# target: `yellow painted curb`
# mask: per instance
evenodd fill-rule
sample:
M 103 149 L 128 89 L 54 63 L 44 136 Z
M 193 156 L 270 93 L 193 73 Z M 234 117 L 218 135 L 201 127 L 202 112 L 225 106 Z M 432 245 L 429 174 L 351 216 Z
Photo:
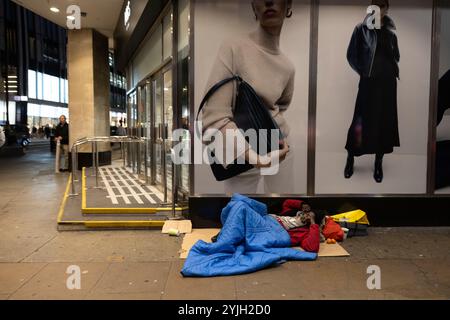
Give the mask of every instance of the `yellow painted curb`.
M 139 228 L 152 227 L 162 227 L 165 223 L 165 221 L 85 221 L 84 224 L 87 228 L 131 228 L 135 227 Z
M 82 202 L 81 209 L 82 211 L 86 209 L 86 180 L 85 171 L 85 167 L 83 167 L 82 170 Z
M 83 208 L 82 211 L 83 214 L 156 214 L 158 210 L 151 208 Z
M 65 193 L 64 193 L 62 202 L 60 206 L 57 218 L 57 223 L 60 224 L 64 213 L 64 210 L 67 200 L 69 194 L 71 177 L 72 177 L 72 173 L 70 173 L 66 187 Z
M 88 215 L 116 215 L 114 214 L 120 215 L 124 214 L 126 215 L 139 214 L 137 215 L 144 214 L 156 214 L 160 212 L 170 212 L 173 210 L 170 208 L 83 208 L 81 213 Z M 189 209 L 185 207 L 183 208 L 175 208 L 176 213 L 177 212 L 185 211 Z

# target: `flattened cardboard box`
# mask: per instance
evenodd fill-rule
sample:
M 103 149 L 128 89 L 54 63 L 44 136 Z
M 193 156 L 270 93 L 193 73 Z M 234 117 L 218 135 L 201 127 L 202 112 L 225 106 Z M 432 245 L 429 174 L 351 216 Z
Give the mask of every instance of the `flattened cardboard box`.
M 180 259 L 186 259 L 188 255 L 189 251 L 192 247 L 197 241 L 202 240 L 206 242 L 211 242 L 211 238 L 219 233 L 221 229 L 193 229 L 191 233 L 185 235 L 180 252 Z M 331 244 L 321 243 L 318 255 L 320 257 L 345 257 L 351 255 L 339 244 Z M 294 249 L 302 250 L 301 248 L 295 247 Z

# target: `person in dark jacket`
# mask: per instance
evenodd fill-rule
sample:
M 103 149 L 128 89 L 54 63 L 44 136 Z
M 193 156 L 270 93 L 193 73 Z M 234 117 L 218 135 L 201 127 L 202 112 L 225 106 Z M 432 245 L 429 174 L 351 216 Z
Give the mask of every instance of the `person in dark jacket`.
M 60 140 L 61 150 L 62 151 L 64 158 L 64 166 L 59 171 L 64 172 L 68 171 L 69 157 L 69 126 L 64 115 L 61 115 L 59 119 L 60 121 L 56 128 L 55 135 L 55 139 L 56 141 Z
M 376 5 L 380 8 L 381 20 L 381 28 L 377 29 L 370 27 L 371 15 L 367 16 L 363 23 L 357 25 L 354 31 L 348 48 L 347 59 L 350 65 L 360 76 L 359 89 L 353 119 L 347 135 L 346 149 L 348 153 L 347 161 L 344 172 L 345 178 L 349 178 L 353 175 L 354 157 L 370 154 L 375 154 L 374 178 L 377 183 L 381 183 L 383 179 L 382 161 L 385 154 L 393 153 L 394 147 L 400 147 L 397 105 L 397 80 L 399 76 L 399 67 L 400 55 L 397 37 L 393 30 L 397 30 L 392 19 L 387 15 L 389 7 L 389 0 L 373 0 L 371 5 Z

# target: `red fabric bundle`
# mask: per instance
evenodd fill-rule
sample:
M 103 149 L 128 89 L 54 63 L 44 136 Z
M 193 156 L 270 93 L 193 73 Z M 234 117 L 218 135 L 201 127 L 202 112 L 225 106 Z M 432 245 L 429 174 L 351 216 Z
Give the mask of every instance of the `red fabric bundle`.
M 326 222 L 323 228 L 322 233 L 326 239 L 333 239 L 337 241 L 343 241 L 344 239 L 344 232 L 339 224 L 334 221 L 333 218 L 329 217 L 327 219 L 326 217 Z
M 281 215 L 285 215 L 291 211 L 293 210 L 297 210 L 297 211 L 301 210 L 301 206 L 303 202 L 304 201 L 298 200 L 288 199 L 283 202 L 283 203 Z

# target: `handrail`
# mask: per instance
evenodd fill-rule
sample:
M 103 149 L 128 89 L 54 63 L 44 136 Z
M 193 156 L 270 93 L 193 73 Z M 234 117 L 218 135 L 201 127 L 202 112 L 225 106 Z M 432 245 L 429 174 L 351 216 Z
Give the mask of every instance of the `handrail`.
M 71 195 L 74 196 L 76 195 L 75 184 L 74 182 L 79 180 L 76 177 L 76 172 L 78 165 L 77 160 L 78 152 L 77 148 L 82 145 L 89 143 L 92 143 L 92 152 L 94 165 L 96 172 L 96 181 L 98 187 L 98 159 L 97 142 L 101 142 L 105 143 L 109 142 L 132 143 L 145 143 L 148 139 L 144 137 L 130 136 L 98 136 L 96 137 L 84 137 L 79 139 L 74 142 L 71 148 L 72 160 L 71 158 L 72 166 L 72 177 L 71 186 L 72 191 Z
M 145 137 L 129 136 L 113 136 L 109 137 L 105 136 L 103 137 L 99 136 L 97 137 L 87 137 L 81 138 L 74 142 L 71 149 L 73 150 L 74 147 L 90 142 L 136 142 L 140 141 L 143 142 L 148 140 L 149 139 Z

